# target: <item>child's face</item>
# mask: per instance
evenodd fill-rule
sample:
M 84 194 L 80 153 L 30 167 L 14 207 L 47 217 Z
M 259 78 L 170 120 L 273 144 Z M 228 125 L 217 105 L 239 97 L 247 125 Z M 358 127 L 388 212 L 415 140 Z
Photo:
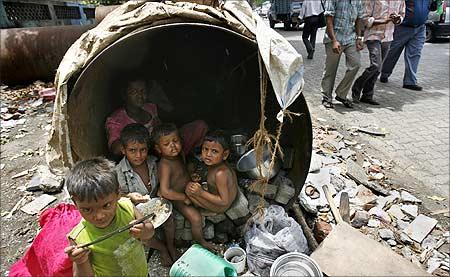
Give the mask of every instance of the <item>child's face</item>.
M 201 156 L 204 163 L 209 166 L 218 164 L 224 161 L 228 158 L 229 154 L 229 150 L 224 150 L 224 149 L 220 143 L 212 141 L 204 141 L 202 147 L 202 152 Z
M 127 89 L 126 102 L 129 105 L 137 107 L 141 107 L 145 105 L 146 99 L 145 90 L 146 92 L 145 83 L 142 81 L 134 81 L 129 84 Z
M 143 164 L 147 159 L 148 155 L 148 147 L 146 143 L 140 143 L 136 141 L 132 142 L 129 142 L 125 144 L 127 145 L 122 147 L 122 154 L 125 156 L 132 166 L 139 166 Z
M 74 196 L 74 201 L 82 217 L 87 221 L 95 226 L 95 227 L 103 229 L 110 225 L 114 218 L 116 213 L 117 203 L 120 197 L 118 193 L 112 193 L 105 197 L 90 201 L 82 201 L 78 200 Z
M 161 137 L 155 147 L 158 153 L 159 153 L 164 157 L 174 157 L 178 156 L 182 149 L 181 140 L 177 132 L 173 132 L 169 134 Z

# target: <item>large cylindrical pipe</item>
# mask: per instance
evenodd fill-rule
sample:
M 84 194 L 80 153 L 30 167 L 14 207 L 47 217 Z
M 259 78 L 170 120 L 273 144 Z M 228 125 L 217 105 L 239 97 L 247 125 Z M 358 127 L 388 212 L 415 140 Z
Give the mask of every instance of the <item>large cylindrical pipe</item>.
M 95 17 L 96 23 L 100 23 L 107 15 L 115 9 L 121 5 L 112 5 L 110 6 L 97 6 L 95 10 Z
M 43 80 L 53 80 L 55 74 L 59 64 L 69 47 L 86 31 L 94 27 L 95 25 L 72 25 L 68 26 L 55 26 L 45 27 L 0 29 L 0 69 L 1 83 L 10 85 L 27 83 L 38 79 Z

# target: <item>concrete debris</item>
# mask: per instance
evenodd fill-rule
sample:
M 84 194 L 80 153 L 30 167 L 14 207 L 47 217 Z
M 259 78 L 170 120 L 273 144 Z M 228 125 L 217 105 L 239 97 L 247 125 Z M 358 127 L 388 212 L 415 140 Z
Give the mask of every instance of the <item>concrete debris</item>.
M 404 213 L 413 218 L 417 217 L 418 213 L 418 207 L 417 205 L 413 205 L 405 204 L 401 206 L 401 209 Z
M 385 240 L 394 239 L 394 235 L 393 231 L 392 231 L 389 229 L 379 229 L 378 232 L 380 237 Z
M 422 214 L 420 214 L 414 219 L 404 231 L 410 238 L 419 243 L 421 243 L 424 239 L 433 229 L 436 225 L 437 224 L 437 220 L 426 216 Z
M 321 156 L 317 154 L 313 151 L 310 164 L 309 172 L 314 172 L 319 171 L 322 166 L 322 160 Z
M 413 242 L 409 237 L 409 236 L 404 233 L 401 233 L 400 236 L 400 241 L 404 244 L 410 245 L 414 243 Z
M 360 228 L 368 224 L 370 216 L 368 212 L 364 211 L 356 211 L 356 212 L 351 222 L 351 225 L 355 228 Z
M 388 239 L 387 242 L 391 247 L 392 245 L 392 247 L 397 245 L 397 242 L 393 239 Z
M 356 154 L 356 152 L 355 151 L 344 148 L 342 149 L 341 149 L 338 155 L 339 156 L 343 159 L 346 160 L 352 156 Z
M 14 179 L 26 176 L 27 174 L 28 176 L 29 171 L 27 170 L 25 170 L 12 176 L 11 179 Z
M 421 203 L 422 203 L 422 200 L 419 199 L 414 196 L 408 192 L 406 191 L 401 191 L 401 198 L 403 202 Z
M 363 185 L 367 185 L 368 181 L 367 175 L 362 167 L 350 159 L 348 160 L 347 161 L 347 175 L 358 183 Z
M 368 227 L 374 228 L 378 228 L 380 225 L 380 221 L 376 219 L 369 219 L 368 223 L 367 224 Z
M 387 211 L 389 215 L 390 215 L 396 218 L 397 219 L 403 219 L 405 218 L 405 214 L 402 211 L 402 210 L 399 205 L 392 205 L 390 209 Z
M 377 206 L 378 207 L 374 207 L 369 210 L 369 214 L 374 216 L 379 219 L 387 223 L 389 223 L 392 221 L 388 213 L 383 210 Z
M 248 205 L 248 201 L 245 196 L 241 191 L 242 190 L 238 190 L 238 194 L 237 194 L 236 198 L 231 206 L 225 213 L 228 217 L 232 220 L 245 216 L 250 213 L 249 212 Z
M 43 194 L 31 202 L 22 207 L 21 210 L 22 211 L 28 214 L 33 215 L 39 212 L 43 209 L 48 205 L 57 199 L 56 197 L 46 194 Z
M 26 188 L 27 191 L 31 191 L 42 190 L 49 193 L 58 192 L 62 190 L 63 185 L 62 178 L 51 173 L 47 166 L 40 165 L 37 167 L 37 171 L 29 183 Z
M 396 221 L 396 225 L 399 230 L 403 230 L 407 228 L 409 224 L 409 223 L 400 219 L 399 219 Z

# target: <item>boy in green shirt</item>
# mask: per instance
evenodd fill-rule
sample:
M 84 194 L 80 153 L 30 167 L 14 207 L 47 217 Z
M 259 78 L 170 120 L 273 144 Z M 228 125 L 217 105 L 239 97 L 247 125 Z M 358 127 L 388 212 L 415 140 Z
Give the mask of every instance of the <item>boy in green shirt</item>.
M 142 215 L 128 199 L 120 199 L 118 182 L 114 169 L 114 163 L 102 157 L 98 157 L 80 162 L 76 164 L 66 178 L 66 185 L 69 193 L 83 218 L 80 222 L 68 235 L 71 245 L 64 250 L 73 262 L 73 276 L 148 276 L 148 271 L 146 258 L 143 246 L 140 240 L 149 240 L 154 234 L 153 225 L 148 221 L 134 225 L 128 232 L 123 232 L 103 241 L 82 249 L 76 245 L 89 242 L 143 217 Z

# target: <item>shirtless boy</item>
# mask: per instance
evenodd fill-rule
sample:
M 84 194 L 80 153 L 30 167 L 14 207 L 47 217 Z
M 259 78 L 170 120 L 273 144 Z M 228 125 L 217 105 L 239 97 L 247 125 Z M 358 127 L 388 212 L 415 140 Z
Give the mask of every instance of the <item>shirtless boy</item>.
M 186 186 L 190 180 L 190 177 L 184 162 L 183 158 L 180 154 L 182 150 L 182 145 L 178 130 L 174 124 L 162 124 L 153 129 L 153 141 L 155 145 L 155 150 L 160 154 L 161 158 L 158 165 L 158 170 L 159 188 L 158 195 L 172 201 L 175 208 L 190 222 L 192 230 L 192 236 L 194 240 L 198 242 L 204 247 L 211 250 L 216 250 L 215 245 L 205 240 L 203 236 L 202 225 L 202 217 L 199 211 L 191 205 L 191 202 L 184 192 Z
M 223 213 L 230 207 L 237 195 L 237 178 L 235 172 L 227 165 L 226 160 L 230 154 L 229 145 L 221 131 L 215 131 L 206 135 L 202 147 L 202 152 L 201 156 L 203 161 L 208 167 L 207 179 L 208 187 L 208 191 L 204 190 L 200 184 L 196 182 L 190 182 L 186 187 L 185 193 L 188 197 L 195 205 L 216 213 Z

